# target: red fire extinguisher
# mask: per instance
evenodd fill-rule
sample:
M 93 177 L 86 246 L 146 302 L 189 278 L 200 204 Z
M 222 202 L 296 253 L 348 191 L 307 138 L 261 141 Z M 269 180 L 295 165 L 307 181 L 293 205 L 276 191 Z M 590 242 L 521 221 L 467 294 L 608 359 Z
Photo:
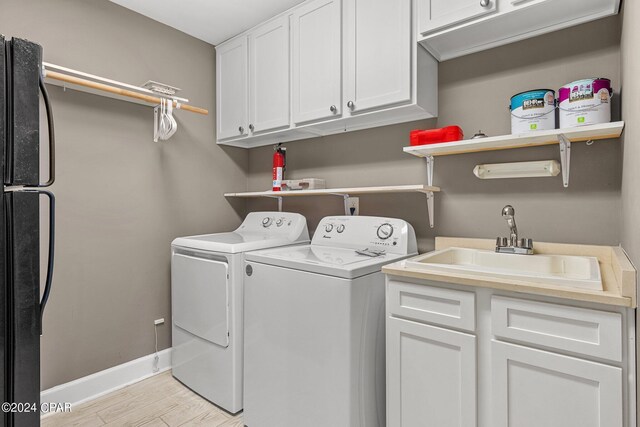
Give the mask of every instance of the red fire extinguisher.
M 273 191 L 281 191 L 282 187 L 282 182 L 284 178 L 284 173 L 286 166 L 286 148 L 280 143 L 273 147 L 275 151 L 273 157 Z

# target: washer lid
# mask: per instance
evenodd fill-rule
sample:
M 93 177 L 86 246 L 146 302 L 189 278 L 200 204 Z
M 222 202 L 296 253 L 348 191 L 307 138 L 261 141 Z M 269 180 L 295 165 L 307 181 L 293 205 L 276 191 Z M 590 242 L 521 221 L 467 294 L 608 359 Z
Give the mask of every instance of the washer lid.
M 237 253 L 287 245 L 290 245 L 297 242 L 291 240 L 285 235 L 276 236 L 267 233 L 241 232 L 230 232 L 177 238 L 172 243 L 173 246 L 178 246 L 192 249 L 196 249 L 215 252 L 232 253 Z
M 382 266 L 416 254 L 401 255 L 388 253 L 375 257 L 358 254 L 355 250 L 351 249 L 314 245 L 299 246 L 264 250 L 246 254 L 246 260 L 298 270 L 351 279 L 379 271 Z

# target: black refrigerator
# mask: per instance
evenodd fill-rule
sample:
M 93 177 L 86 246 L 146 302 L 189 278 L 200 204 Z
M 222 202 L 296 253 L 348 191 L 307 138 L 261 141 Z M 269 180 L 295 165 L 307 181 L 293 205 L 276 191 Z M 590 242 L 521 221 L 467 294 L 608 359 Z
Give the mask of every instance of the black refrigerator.
M 44 189 L 53 183 L 55 173 L 54 158 L 53 118 L 42 76 L 41 46 L 20 38 L 10 39 L 0 35 L 0 170 L 4 182 L 0 210 L 0 365 L 1 402 L 13 404 L 4 407 L 0 415 L 0 427 L 32 427 L 40 425 L 40 337 L 42 333 L 42 315 L 50 291 L 53 271 L 54 225 L 55 200 L 52 193 Z M 47 182 L 40 181 L 40 105 L 41 99 L 46 113 L 45 126 L 49 149 L 49 169 Z M 49 197 L 49 254 L 40 254 L 40 203 Z M 47 271 L 41 272 L 41 255 L 47 257 Z M 45 277 L 44 291 L 40 290 L 41 274 Z

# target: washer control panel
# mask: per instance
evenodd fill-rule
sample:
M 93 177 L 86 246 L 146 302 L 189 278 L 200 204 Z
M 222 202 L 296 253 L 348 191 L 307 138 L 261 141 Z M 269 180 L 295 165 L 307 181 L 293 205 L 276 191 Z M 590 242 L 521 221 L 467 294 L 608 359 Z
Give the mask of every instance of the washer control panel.
M 417 253 L 417 247 L 415 233 L 413 227 L 405 221 L 400 219 L 362 216 L 332 216 L 323 218 L 320 222 L 312 239 L 312 245 L 316 245 L 351 248 L 357 250 L 367 249 L 372 250 L 383 250 L 391 253 L 406 254 Z
M 383 223 L 385 224 L 380 225 L 377 230 L 377 235 L 379 239 L 384 240 L 389 239 L 393 234 L 394 229 L 392 224 L 388 223 Z

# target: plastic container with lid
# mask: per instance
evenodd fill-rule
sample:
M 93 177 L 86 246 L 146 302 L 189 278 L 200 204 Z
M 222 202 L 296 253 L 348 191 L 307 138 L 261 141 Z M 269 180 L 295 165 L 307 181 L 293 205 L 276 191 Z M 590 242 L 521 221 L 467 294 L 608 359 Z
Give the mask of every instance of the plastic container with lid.
M 410 131 L 410 145 L 413 146 L 458 141 L 463 139 L 464 135 L 462 129 L 458 126 L 447 126 L 439 129 L 417 130 Z

